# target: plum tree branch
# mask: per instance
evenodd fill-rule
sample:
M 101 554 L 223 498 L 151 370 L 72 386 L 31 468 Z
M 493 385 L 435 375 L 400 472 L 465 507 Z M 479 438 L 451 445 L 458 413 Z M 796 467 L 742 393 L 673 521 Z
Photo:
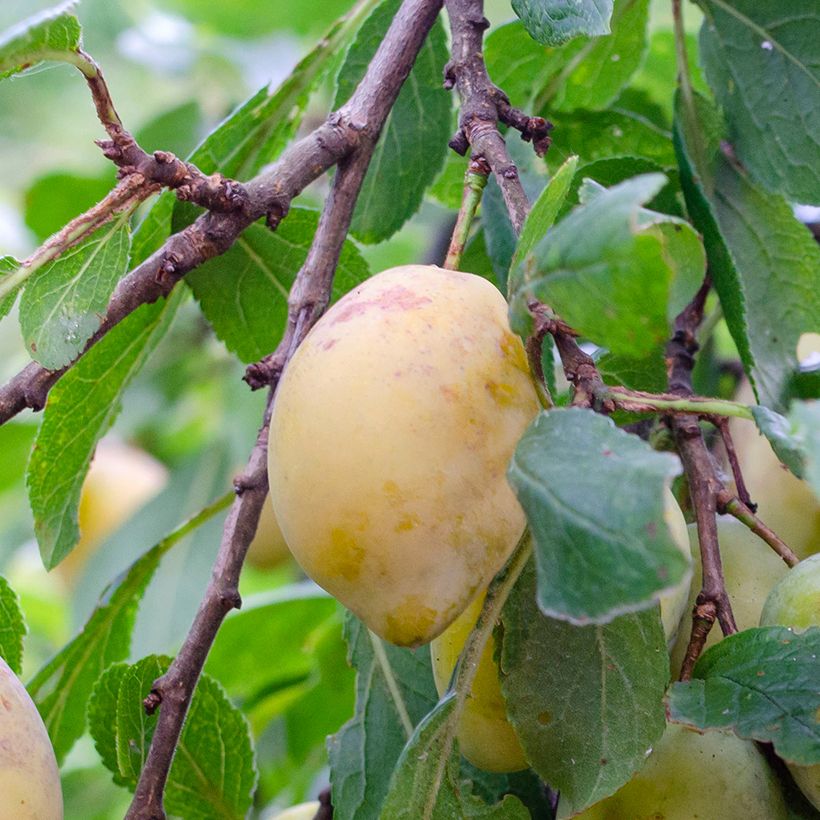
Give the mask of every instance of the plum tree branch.
M 247 227 L 264 215 L 273 228 L 287 213 L 291 200 L 309 184 L 353 151 L 362 142 L 371 142 L 377 137 L 394 101 L 394 92 L 409 74 L 417 52 L 418 31 L 424 35 L 441 8 L 441 0 L 405 0 L 394 20 L 402 29 L 391 28 L 370 64 L 365 76 L 349 100 L 315 130 L 289 147 L 271 167 L 243 186 L 248 198 L 246 207 L 226 212 L 209 211 L 183 230 L 169 238 L 162 247 L 118 283 L 98 329 L 75 360 L 64 368 L 52 371 L 32 362 L 0 388 L 0 425 L 27 408 L 39 411 L 44 406 L 49 390 L 72 365 L 115 326 L 140 306 L 167 296 L 186 273 L 227 250 Z
M 490 24 L 483 15 L 483 0 L 444 0 L 451 25 L 452 37 L 451 61 L 445 71 L 445 87 L 457 87 L 461 101 L 459 130 L 450 143 L 451 147 L 463 156 L 471 146 L 473 155 L 483 157 L 490 167 L 500 187 L 515 233 L 520 233 L 529 208 L 529 201 L 521 184 L 517 168 L 510 158 L 504 138 L 498 130 L 498 123 L 502 122 L 520 131 L 523 139 L 532 142 L 537 153 L 542 156 L 550 145 L 549 132 L 553 126 L 541 117 L 529 117 L 511 106 L 508 97 L 491 82 L 485 67 L 482 50 L 483 33 Z
M 206 658 L 226 613 L 241 606 L 238 584 L 242 564 L 253 537 L 268 490 L 267 463 L 268 430 L 275 392 L 283 369 L 305 336 L 329 303 L 333 276 L 359 193 L 380 131 L 421 47 L 440 10 L 440 0 L 404 0 L 361 83 L 348 104 L 359 134 L 355 150 L 339 160 L 338 169 L 305 263 L 298 274 L 290 295 L 287 331 L 275 352 L 254 371 L 257 378 L 266 378 L 270 390 L 263 422 L 246 469 L 236 482 L 237 497 L 229 512 L 209 586 L 182 648 L 164 676 L 156 681 L 144 705 L 151 711 L 161 708 L 149 753 L 127 816 L 131 820 L 164 819 L 163 792 L 187 711 Z
M 702 566 L 702 587 L 697 597 L 693 613 L 693 628 L 681 673 L 681 680 L 688 679 L 715 619 L 719 620 L 724 636 L 736 632 L 737 628 L 725 584 L 718 540 L 717 523 L 717 494 L 724 489 L 719 478 L 696 417 L 686 416 L 671 416 L 669 421 L 682 462 L 696 519 Z M 692 397 L 691 375 L 698 346 L 696 332 L 703 318 L 705 301 L 711 286 L 708 274 L 701 288 L 675 320 L 674 333 L 666 348 L 667 369 L 670 393 L 685 398 Z
M 192 201 L 210 211 L 229 212 L 247 207 L 247 195 L 240 183 L 224 178 L 221 174 L 205 175 L 195 165 L 182 161 L 170 152 L 156 151 L 151 155 L 144 151 L 124 126 L 115 108 L 111 94 L 99 65 L 84 50 L 79 50 L 74 63 L 82 73 L 89 87 L 98 118 L 109 136 L 108 140 L 96 141 L 105 156 L 117 165 L 123 178 L 137 173 L 147 181 L 175 190 L 179 199 Z

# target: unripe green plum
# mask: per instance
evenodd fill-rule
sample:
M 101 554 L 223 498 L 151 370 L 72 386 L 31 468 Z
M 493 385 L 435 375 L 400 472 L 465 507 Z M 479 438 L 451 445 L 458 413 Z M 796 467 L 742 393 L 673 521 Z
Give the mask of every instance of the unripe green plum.
M 760 626 L 780 625 L 788 627 L 798 633 L 812 626 L 820 626 L 820 554 L 816 554 L 803 561 L 795 567 L 773 588 L 766 601 L 761 615 Z M 816 808 L 820 809 L 820 764 L 805 766 L 787 763 L 794 779 L 806 797 Z
M 506 468 L 519 439 L 539 408 L 522 343 L 509 329 L 505 299 L 491 283 L 474 275 L 427 266 L 410 266 L 385 270 L 348 293 L 321 318 L 292 357 L 279 386 L 270 427 L 269 462 L 270 494 L 276 516 L 293 554 L 306 573 L 361 618 L 373 632 L 398 645 L 418 646 L 440 634 L 500 569 L 524 530 L 525 516 L 506 479 Z
M 313 820 L 320 807 L 320 801 L 312 801 L 293 806 L 276 815 L 272 820 Z
M 505 702 L 500 686 L 495 658 L 495 640 L 490 636 L 480 661 L 459 725 L 459 743 L 462 754 L 477 767 L 492 772 L 510 772 L 527 768 L 528 764 L 516 733 L 508 721 Z M 481 593 L 460 616 L 439 636 L 431 644 L 434 678 L 440 696 L 448 689 L 452 673 L 466 641 L 479 616 L 485 595 Z M 689 592 L 689 576 L 675 588 L 660 597 L 661 615 L 667 640 L 673 639 L 685 607 Z M 666 490 L 664 517 L 675 544 L 688 556 L 690 552 L 686 521 L 671 492 Z
M 528 767 L 520 742 L 507 718 L 506 706 L 499 682 L 498 672 L 494 658 L 495 642 L 491 635 L 479 662 L 475 677 L 460 719 L 458 738 L 461 752 L 473 765 L 490 772 L 512 772 Z M 481 593 L 450 626 L 431 643 L 431 650 L 434 679 L 440 696 L 448 689 L 451 676 L 463 647 L 479 616 L 485 596 Z
M 729 516 L 718 518 L 718 536 L 726 588 L 738 628 L 742 630 L 757 626 L 766 597 L 777 582 L 787 574 L 789 568 L 770 547 L 740 522 Z M 702 574 L 696 525 L 692 524 L 689 528 L 694 567 L 688 605 L 689 614 L 684 617 L 677 640 L 672 651 L 672 669 L 675 674 L 680 670 L 691 634 L 691 612 L 702 583 Z M 720 640 L 721 630 L 716 623 L 710 631 L 705 649 Z
M 675 587 L 659 597 L 662 621 L 667 644 L 671 645 L 677 636 L 682 618 L 685 612 L 690 590 L 691 573 L 687 573 L 685 578 Z M 671 491 L 667 490 L 665 494 L 664 505 L 664 518 L 674 543 L 687 557 L 691 556 L 687 525 L 684 516 Z
M 577 820 L 711 820 L 785 820 L 788 816 L 783 797 L 776 779 L 765 760 L 752 742 L 743 740 L 730 732 L 712 731 L 702 734 L 678 725 L 670 724 L 643 766 L 626 785 L 613 795 L 577 816 Z
M 63 820 L 63 805 L 59 774 L 53 749 L 45 727 L 36 707 L 23 686 L 2 658 L 0 658 L 0 820 Z

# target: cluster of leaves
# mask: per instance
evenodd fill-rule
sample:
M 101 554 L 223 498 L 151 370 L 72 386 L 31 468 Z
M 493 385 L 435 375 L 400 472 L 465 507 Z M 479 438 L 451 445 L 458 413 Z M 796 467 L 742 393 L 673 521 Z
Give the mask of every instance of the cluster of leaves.
M 664 521 L 664 496 L 680 464 L 591 411 L 561 407 L 539 418 L 519 444 L 508 474 L 532 527 L 534 553 L 501 612 L 497 657 L 510 717 L 533 769 L 513 776 L 487 776 L 462 760 L 453 739 L 459 704 L 453 693 L 437 700 L 426 647 L 413 652 L 385 645 L 351 617 L 344 627 L 356 683 L 340 657 L 341 620 L 336 603 L 304 584 L 260 594 L 225 622 L 196 693 L 168 785 L 167 808 L 183 817 L 245 817 L 257 792 L 273 796 L 307 770 L 327 733 L 335 817 L 350 818 L 550 816 L 542 780 L 561 792 L 560 814 L 577 812 L 617 790 L 633 775 L 665 728 L 665 716 L 702 728 L 731 726 L 742 737 L 774 741 L 778 755 L 797 763 L 820 763 L 818 738 L 800 730 L 820 706 L 811 678 L 819 633 L 791 637 L 774 628 L 744 632 L 704 655 L 690 683 L 672 686 L 656 597 L 685 578 L 688 569 Z M 648 29 L 649 0 L 512 0 L 519 21 L 497 27 L 487 35 L 485 57 L 491 78 L 520 106 L 555 122 L 554 144 L 544 164 L 511 137 L 509 146 L 534 205 L 520 238 L 512 230 L 498 186 L 491 180 L 463 266 L 496 282 L 509 295 L 511 324 L 524 337 L 530 332 L 529 298 L 545 302 L 591 342 L 607 382 L 645 391 L 664 388 L 663 348 L 674 318 L 699 287 L 708 264 L 732 338 L 761 404 L 755 418 L 786 464 L 820 493 L 820 426 L 811 381 L 797 371 L 795 344 L 820 313 L 818 246 L 792 213 L 791 203 L 817 197 L 814 135 L 820 131 L 817 69 L 809 52 L 820 35 L 820 21 L 807 0 L 786 11 L 773 0 L 703 0 L 701 37 L 677 44 L 700 59 L 675 96 L 674 33 Z M 14 424 L 21 452 L 31 447 L 26 482 L 43 563 L 54 568 L 77 544 L 79 494 L 96 445 L 118 418 L 125 392 L 172 339 L 174 319 L 190 307 L 189 292 L 219 341 L 242 364 L 271 352 L 283 333 L 289 289 L 315 234 L 319 214 L 304 201 L 273 232 L 254 224 L 227 253 L 192 272 L 170 298 L 138 309 L 79 360 L 54 387 L 35 438 Z M 61 761 L 87 730 L 117 784 L 133 790 L 157 720 L 142 713 L 141 698 L 169 661 L 142 634 L 137 612 L 162 560 L 172 559 L 204 522 L 217 525 L 224 498 L 181 525 L 179 501 L 192 489 L 190 480 L 166 498 L 167 516 L 144 510 L 155 545 L 133 563 L 121 563 L 78 633 L 36 673 L 29 684 Z M 370 275 L 371 245 L 388 242 L 431 198 L 450 210 L 459 206 L 465 161 L 446 152 L 454 113 L 440 80 L 448 56 L 443 25 L 437 22 L 400 95 L 377 147 L 336 272 L 335 297 Z M 49 369 L 70 364 L 94 332 L 116 283 L 197 214 L 165 192 L 139 217 L 124 213 L 30 276 L 9 256 L 0 260 L 0 318 L 19 300 L 20 330 L 33 359 Z M 246 181 L 277 157 L 296 133 L 318 88 L 333 77 L 337 105 L 356 88 L 400 2 L 364 0 L 338 21 L 277 89 L 261 88 L 188 154 L 200 170 Z M 69 3 L 0 37 L 0 78 L 45 60 L 79 61 L 80 27 Z M 15 595 L 0 577 L 0 655 L 19 671 L 25 626 Z M 260 765 L 273 723 L 289 735 L 287 760 L 274 770 Z M 243 26 L 243 14 L 209 18 L 210 5 L 177 1 L 174 5 L 228 31 Z M 55 213 L 46 221 L 33 189 L 30 221 L 43 239 L 73 214 Z M 225 488 L 232 465 L 222 458 L 214 484 Z M 93 182 L 87 192 L 90 204 L 106 191 Z M 174 112 L 174 127 L 191 116 L 190 107 Z M 274 646 L 278 662 L 260 664 Z

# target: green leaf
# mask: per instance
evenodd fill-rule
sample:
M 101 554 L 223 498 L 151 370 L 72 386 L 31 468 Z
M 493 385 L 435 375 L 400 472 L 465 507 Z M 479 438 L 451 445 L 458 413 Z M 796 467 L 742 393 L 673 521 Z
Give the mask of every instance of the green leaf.
M 653 30 L 649 38 L 646 56 L 640 68 L 633 76 L 630 83 L 630 89 L 644 92 L 651 101 L 662 109 L 665 123 L 672 123 L 674 104 L 674 94 L 677 84 L 677 64 L 675 34 L 671 29 Z M 698 64 L 698 49 L 696 36 L 688 32 L 685 37 L 691 80 L 694 88 L 701 93 L 708 93 L 708 87 L 703 79 Z M 615 104 L 621 107 L 622 100 Z
M 54 747 L 58 762 L 62 761 L 75 742 L 85 732 L 87 703 L 95 682 L 110 664 L 123 660 L 128 654 L 131 641 L 131 634 L 140 598 L 157 567 L 161 558 L 176 541 L 172 536 L 151 549 L 130 567 L 128 572 L 110 584 L 104 591 L 96 608 L 80 632 L 40 669 L 29 684 L 28 689 L 42 716 Z
M 563 164 L 544 188 L 528 214 L 512 258 L 511 267 L 515 268 L 520 260 L 524 258 L 544 237 L 552 226 L 564 201 L 574 176 L 577 163 L 577 157 L 570 157 Z
M 670 133 L 640 111 L 620 106 L 616 109 L 598 112 L 576 111 L 555 117 L 556 129 L 552 134 L 553 140 L 548 157 L 551 166 L 571 155 L 578 155 L 581 163 L 618 156 L 644 157 L 666 167 L 676 162 Z
M 35 179 L 26 191 L 24 216 L 26 225 L 31 229 L 39 241 L 43 242 L 77 216 L 83 213 L 105 197 L 112 190 L 116 181 L 112 170 L 94 176 L 60 171 L 47 173 Z
M 14 673 L 19 675 L 22 667 L 23 639 L 27 631 L 18 597 L 4 577 L 0 574 L 0 659 L 4 660 Z
M 109 428 L 119 412 L 121 393 L 146 361 L 166 331 L 184 294 L 181 289 L 168 299 L 142 306 L 120 323 L 71 368 L 51 390 L 27 470 L 27 486 L 41 555 L 46 568 L 53 568 L 73 549 L 79 537 L 78 508 L 82 485 L 97 443 Z
M 575 40 L 559 48 L 540 45 L 530 38 L 520 23 L 511 23 L 497 29 L 487 38 L 486 47 L 487 66 L 491 77 L 516 104 L 539 111 L 547 110 L 553 119 L 557 110 L 602 109 L 612 103 L 640 65 L 646 46 L 646 31 L 649 0 L 615 0 L 611 36 Z
M 158 150 L 169 151 L 178 156 L 188 156 L 196 144 L 202 120 L 202 114 L 198 101 L 192 100 L 170 108 L 153 117 L 139 128 L 135 135 L 136 142 L 148 153 Z
M 94 740 L 95 746 L 105 767 L 113 774 L 113 781 L 118 785 L 128 787 L 129 780 L 120 774 L 117 752 L 117 716 L 119 688 L 126 673 L 129 669 L 129 664 L 123 662 L 110 665 L 96 682 L 88 702 L 87 713 L 89 733 Z
M 562 207 L 559 213 L 560 219 L 580 203 L 580 194 L 584 184 L 584 180 L 589 179 L 605 187 L 611 187 L 638 175 L 654 173 L 663 173 L 669 178 L 676 171 L 661 166 L 653 160 L 642 157 L 621 156 L 595 160 L 578 167 Z M 673 215 L 683 216 L 682 201 L 678 201 L 679 189 L 670 179 L 657 195 L 649 202 L 648 207 L 653 210 Z
M 241 820 L 250 809 L 257 776 L 248 724 L 241 712 L 231 704 L 220 684 L 208 675 L 203 675 L 197 685 L 172 764 L 164 796 L 165 804 L 170 813 L 194 820 Z M 153 682 L 167 670 L 172 659 L 149 655 L 131 666 L 117 665 L 106 671 L 95 688 L 89 709 L 92 732 L 103 762 L 113 772 L 115 781 L 134 790 L 148 752 L 158 715 L 146 715 L 141 702 L 151 689 Z M 114 704 L 115 724 L 110 723 Z
M 318 224 L 318 212 L 295 207 L 274 233 L 260 223 L 250 226 L 226 253 L 207 262 L 185 278 L 220 339 L 244 362 L 254 361 L 271 352 L 280 340 L 287 322 L 288 294 L 298 272 L 306 258 Z M 333 299 L 339 297 L 370 275 L 367 264 L 352 241 L 345 240 L 334 279 Z
M 814 0 L 792 0 L 787 4 L 773 0 L 698 0 L 706 16 L 700 34 L 701 59 L 707 79 L 728 121 L 729 138 L 740 161 L 766 189 L 798 202 L 817 203 L 820 190 L 817 135 L 820 131 L 820 65 L 817 60 L 816 50 L 820 35 L 820 10 Z
M 646 442 L 615 427 L 613 421 L 590 410 L 574 408 L 541 412 L 519 442 L 507 475 L 527 515 L 534 538 L 538 581 L 538 605 L 545 614 L 575 623 L 607 623 L 619 614 L 653 607 L 658 594 L 677 585 L 688 574 L 689 562 L 674 542 L 664 519 L 667 487 L 680 468 L 674 456 L 653 451 Z
M 788 467 L 798 478 L 804 478 L 805 458 L 802 448 L 794 438 L 794 431 L 790 429 L 789 419 L 763 406 L 752 407 L 752 414 L 759 430 L 769 441 L 779 460 Z
M 31 67 L 44 60 L 60 60 L 72 62 L 81 44 L 81 28 L 78 20 L 72 12 L 77 0 L 69 0 L 56 7 L 46 10 L 26 19 L 0 35 L 0 80 Z
M 442 23 L 437 21 L 424 43 L 388 117 L 375 150 L 356 205 L 351 231 L 360 240 L 367 243 L 377 243 L 391 236 L 418 210 L 425 190 L 438 175 L 445 158 L 451 126 L 451 96 L 442 86 L 443 69 L 449 57 Z M 363 24 L 337 76 L 336 108 L 349 98 L 362 78 L 400 4 L 400 0 L 385 0 Z
M 38 426 L 28 422 L 10 421 L 0 426 L 0 451 L 3 455 L 3 468 L 0 472 L 0 493 L 15 487 L 25 476 L 25 467 Z
M 500 660 L 500 678 L 509 716 L 533 769 L 560 794 L 561 816 L 569 816 L 616 791 L 643 763 L 649 751 L 665 729 L 663 698 L 669 675 L 668 656 L 657 610 L 623 616 L 606 625 L 579 627 L 544 617 L 535 606 L 535 570 L 530 563 L 507 601 L 502 617 Z
M 319 628 L 336 618 L 337 603 L 311 582 L 282 588 L 245 601 L 241 610 L 232 612 L 223 623 L 207 659 L 205 671 L 220 681 L 232 697 L 242 699 L 246 705 L 266 694 L 305 679 L 315 668 L 312 644 L 308 637 Z M 277 664 L 260 664 L 259 660 L 272 646 L 276 646 Z
M 663 349 L 660 348 L 644 358 L 633 358 L 602 352 L 600 358 L 596 358 L 596 365 L 600 375 L 606 384 L 621 385 L 634 390 L 641 390 L 651 392 L 664 392 L 667 387 L 667 376 Z
M 591 184 L 582 191 L 582 205 L 560 221 L 511 272 L 511 323 L 515 331 L 524 336 L 529 332 L 530 319 L 527 303 L 533 297 L 549 305 L 576 330 L 613 352 L 636 358 L 644 357 L 667 341 L 675 315 L 683 308 L 702 280 L 705 262 L 699 238 L 687 223 L 670 216 L 643 210 L 640 206 L 660 190 L 666 179 L 660 174 L 650 174 L 631 179 L 605 191 Z
M 9 256 L 4 256 L 0 258 L 0 281 L 2 281 L 3 277 L 14 272 L 19 268 L 20 264 L 17 260 Z M 0 298 L 0 320 L 9 313 L 14 304 L 19 289 L 15 289 L 5 297 Z
M 487 820 L 528 820 L 530 813 L 516 797 L 508 795 L 496 806 L 488 806 L 473 794 L 462 794 L 458 780 L 459 768 L 458 754 L 453 751 L 453 740 L 456 729 L 453 713 L 456 702 L 455 693 L 449 693 L 419 724 L 397 763 L 380 816 L 382 820 L 449 820 L 453 818 L 481 818 Z
M 820 268 L 820 249 L 808 230 L 796 220 L 786 200 L 760 190 L 721 150 L 722 125 L 716 112 L 705 99 L 696 95 L 690 110 L 679 97 L 676 108 L 675 147 L 678 152 L 682 186 L 691 218 L 704 238 L 711 273 L 721 301 L 726 320 L 760 403 L 782 412 L 787 402 L 786 393 L 797 365 L 795 349 L 802 333 L 815 330 L 820 309 L 820 291 L 817 287 L 817 272 Z
M 798 402 L 792 405 L 789 415 L 790 433 L 803 455 L 804 465 L 804 478 L 812 488 L 816 496 L 820 499 L 820 403 L 816 401 L 809 402 Z
M 727 637 L 706 651 L 695 666 L 693 681 L 674 684 L 667 697 L 670 719 L 700 728 L 732 728 L 740 737 L 773 743 L 780 758 L 801 765 L 820 764 L 820 689 L 817 672 L 820 649 L 820 628 L 811 628 L 799 634 L 782 627 L 763 627 L 744 630 Z
M 100 228 L 81 244 L 67 251 L 37 272 L 28 281 L 20 303 L 20 324 L 26 346 L 34 359 L 47 369 L 57 370 L 74 361 L 99 326 L 117 282 L 126 273 L 129 260 L 130 234 L 127 214 Z
M 593 36 L 608 34 L 610 30 L 610 20 L 613 9 L 613 0 L 512 0 L 512 8 L 521 20 L 532 38 L 545 45 L 557 46 L 579 35 Z
M 752 412 L 759 430 L 767 438 L 779 460 L 797 477 L 806 479 L 816 494 L 820 497 L 820 404 L 816 401 L 793 402 L 787 418 L 763 406 L 752 407 Z
M 459 210 L 462 201 L 465 182 L 465 175 L 468 165 L 468 158 L 461 156 L 454 151 L 448 151 L 441 172 L 431 187 L 427 189 L 427 194 L 443 206 L 452 210 Z M 453 132 L 457 127 L 453 125 Z
M 415 726 L 437 703 L 437 695 L 433 681 L 429 647 L 413 650 L 399 648 L 385 642 L 369 632 L 361 622 L 349 615 L 346 625 L 346 636 L 350 650 L 350 660 L 357 669 L 356 715 L 328 740 L 334 818 L 341 820 L 363 820 L 379 817 L 391 774 L 403 749 L 413 732 Z

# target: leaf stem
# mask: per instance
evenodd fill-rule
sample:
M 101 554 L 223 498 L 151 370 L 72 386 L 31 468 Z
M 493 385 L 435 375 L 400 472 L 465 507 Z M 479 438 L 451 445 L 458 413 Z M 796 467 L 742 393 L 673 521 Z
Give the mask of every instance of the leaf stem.
M 602 397 L 611 399 L 620 407 L 625 410 L 634 410 L 638 412 L 651 412 L 656 410 L 660 412 L 677 412 L 708 416 L 735 417 L 747 420 L 754 421 L 754 417 L 751 410 L 747 405 L 728 400 L 700 398 L 696 397 L 686 398 L 673 398 L 650 394 L 642 394 L 634 395 L 614 387 L 609 387 L 603 393 Z
M 470 160 L 466 171 L 462 202 L 453 231 L 450 243 L 443 266 L 447 270 L 459 270 L 462 256 L 467 242 L 474 217 L 480 204 L 490 171 L 489 165 L 482 158 L 478 157 Z

